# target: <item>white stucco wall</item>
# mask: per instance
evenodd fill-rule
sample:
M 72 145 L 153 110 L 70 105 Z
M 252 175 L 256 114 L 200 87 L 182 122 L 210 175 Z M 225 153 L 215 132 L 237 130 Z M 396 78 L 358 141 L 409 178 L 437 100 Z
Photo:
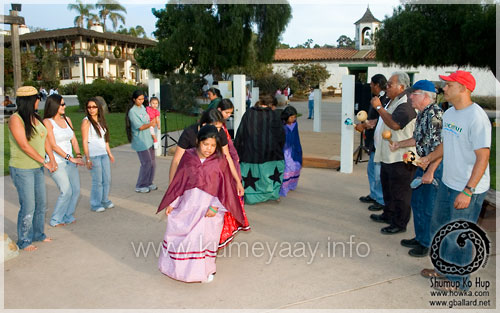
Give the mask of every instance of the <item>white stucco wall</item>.
M 476 88 L 472 95 L 485 96 L 495 96 L 500 97 L 500 84 L 491 71 L 483 69 L 471 67 L 451 67 L 453 66 L 435 68 L 433 67 L 416 67 L 385 66 L 381 63 L 366 61 L 368 62 L 357 62 L 334 61 L 330 62 L 309 62 L 325 66 L 331 75 L 320 87 L 325 92 L 327 87 L 332 86 L 338 89 L 343 76 L 348 74 L 348 67 L 339 67 L 339 64 L 377 64 L 377 67 L 368 67 L 367 79 L 369 80 L 374 74 L 383 74 L 388 79 L 395 71 L 401 71 L 414 73 L 414 82 L 423 79 L 434 81 L 439 81 L 439 75 L 448 75 L 457 70 L 461 70 L 470 71 L 476 80 Z M 290 69 L 295 63 L 273 63 L 273 71 L 282 73 L 288 77 L 292 77 L 292 72 Z

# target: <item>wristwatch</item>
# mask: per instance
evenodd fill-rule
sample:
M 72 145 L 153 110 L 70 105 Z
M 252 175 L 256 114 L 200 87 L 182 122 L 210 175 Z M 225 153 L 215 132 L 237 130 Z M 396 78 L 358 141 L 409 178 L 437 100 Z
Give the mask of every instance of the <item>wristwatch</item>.
M 475 188 L 469 186 L 465 186 L 465 189 L 469 189 L 473 194 L 475 192 Z
M 381 106 L 380 105 L 376 107 L 376 109 L 377 111 L 381 109 L 383 107 Z

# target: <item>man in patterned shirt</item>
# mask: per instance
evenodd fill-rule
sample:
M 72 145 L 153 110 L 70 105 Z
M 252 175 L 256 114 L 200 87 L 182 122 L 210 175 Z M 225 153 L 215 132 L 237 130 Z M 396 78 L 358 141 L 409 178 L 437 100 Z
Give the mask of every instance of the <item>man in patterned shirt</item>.
M 417 117 L 415 130 L 412 138 L 401 141 L 394 141 L 390 147 L 391 151 L 412 146 L 416 146 L 417 154 L 421 157 L 425 157 L 435 150 L 442 142 L 441 132 L 442 128 L 442 119 L 443 111 L 436 103 L 436 96 L 435 87 L 433 83 L 427 80 L 421 80 L 412 85 L 413 91 L 410 95 L 412 106 L 419 111 Z M 401 245 L 412 248 L 409 252 L 410 256 L 421 257 L 427 256 L 431 242 L 431 233 L 430 226 L 437 190 L 436 184 L 441 180 L 442 174 L 442 167 L 441 158 L 438 158 L 428 166 L 426 172 L 421 168 L 417 169 L 414 182 L 420 179 L 422 184 L 417 186 L 412 184 L 413 189 L 411 203 L 414 218 L 415 238 L 401 240 Z

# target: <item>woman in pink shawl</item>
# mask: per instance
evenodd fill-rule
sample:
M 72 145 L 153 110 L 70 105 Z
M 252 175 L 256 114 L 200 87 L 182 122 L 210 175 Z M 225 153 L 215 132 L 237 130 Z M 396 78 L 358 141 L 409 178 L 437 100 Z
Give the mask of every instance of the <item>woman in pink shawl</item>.
M 228 210 L 239 223 L 243 224 L 245 220 L 243 211 L 238 200 L 234 195 L 237 191 L 228 167 L 228 163 L 222 155 L 220 141 L 216 127 L 212 125 L 204 125 L 198 132 L 196 148 L 186 150 L 180 161 L 174 177 L 158 208 L 158 212 L 166 208 L 168 221 L 162 249 L 159 259 L 159 268 L 162 273 L 174 279 L 186 282 L 212 282 L 216 269 L 215 260 L 224 220 L 224 215 Z

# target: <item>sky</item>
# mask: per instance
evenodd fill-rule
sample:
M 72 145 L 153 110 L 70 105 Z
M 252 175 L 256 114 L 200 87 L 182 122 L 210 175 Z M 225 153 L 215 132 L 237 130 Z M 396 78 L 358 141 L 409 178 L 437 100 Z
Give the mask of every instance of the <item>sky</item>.
M 338 39 L 342 34 L 354 39 L 355 34 L 354 22 L 362 17 L 368 6 L 375 17 L 381 21 L 387 16 L 391 16 L 394 8 L 399 5 L 399 0 L 313 0 L 309 1 L 299 0 L 288 0 L 292 7 L 292 18 L 282 36 L 281 42 L 288 44 L 292 47 L 304 43 L 309 39 L 313 39 L 313 44 L 325 45 L 323 44 L 336 45 Z M 11 2 L 22 4 L 22 9 L 19 15 L 24 17 L 27 25 L 50 30 L 60 28 L 74 27 L 73 21 L 76 15 L 76 11 L 69 11 L 66 6 L 77 1 L 61 0 L 49 0 L 45 1 L 25 0 L 8 1 L 0 8 L 4 10 L 1 14 L 9 14 Z M 119 2 L 127 8 L 126 20 L 126 28 L 133 27 L 140 24 L 144 29 L 150 38 L 155 29 L 156 18 L 152 14 L 152 8 L 161 9 L 165 7 L 166 0 L 145 0 L 138 4 L 139 0 L 120 0 Z M 85 3 L 95 3 L 96 1 L 88 1 L 84 0 Z

